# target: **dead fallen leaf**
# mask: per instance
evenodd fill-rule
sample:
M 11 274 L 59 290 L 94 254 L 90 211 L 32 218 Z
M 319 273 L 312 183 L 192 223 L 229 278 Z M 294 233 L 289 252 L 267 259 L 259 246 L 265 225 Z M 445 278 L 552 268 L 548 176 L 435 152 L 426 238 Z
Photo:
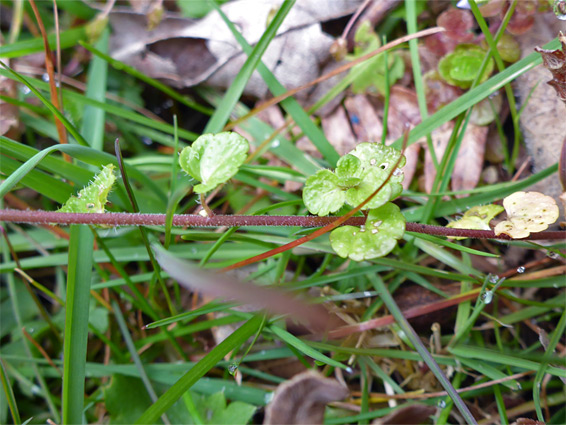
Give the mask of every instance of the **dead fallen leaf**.
M 449 121 L 432 131 L 431 135 L 432 143 L 436 157 L 439 162 L 444 154 L 454 127 L 453 122 Z M 436 169 L 431 154 L 427 146 L 425 157 L 424 171 L 425 185 L 425 189 L 427 193 L 431 192 L 433 187 L 435 176 L 436 178 Z
M 19 109 L 16 105 L 0 100 L 0 135 L 6 136 L 13 139 L 18 139 Z M 3 76 L 0 79 L 0 94 L 10 98 L 17 98 L 17 85 L 15 81 Z
M 351 125 L 358 142 L 380 142 L 383 131 L 383 125 L 377 114 L 377 112 L 365 95 L 353 95 L 345 99 L 344 106 L 349 116 Z
M 517 418 L 517 420 L 510 425 L 545 425 L 545 422 L 540 421 L 528 418 Z
M 413 404 L 404 406 L 397 409 L 385 417 L 377 419 L 372 422 L 372 425 L 418 425 L 427 422 L 430 416 L 435 413 L 436 409 L 434 406 L 419 404 Z
M 540 65 L 517 78 L 513 84 L 514 90 L 519 100 L 519 107 L 524 108 L 520 118 L 520 124 L 528 153 L 533 158 L 533 171 L 538 172 L 556 163 L 566 131 L 566 120 L 562 117 L 566 116 L 566 104 L 559 100 L 554 89 L 545 83 L 549 80 L 550 74 L 544 66 Z M 559 20 L 552 14 L 535 15 L 533 30 L 517 38 L 521 46 L 522 56 L 530 55 L 536 46 L 541 46 L 555 38 L 564 25 L 563 21 Z M 554 174 L 529 189 L 542 192 L 557 199 L 563 191 L 559 182 Z
M 546 50 L 538 47 L 534 49 L 542 55 L 544 66 L 552 73 L 553 79 L 546 83 L 556 90 L 559 99 L 566 103 L 566 36 L 561 31 L 559 37 L 562 46 L 561 50 Z
M 316 372 L 309 370 L 298 375 L 288 381 L 279 385 L 272 400 L 267 407 L 264 421 L 264 425 L 287 424 L 323 424 L 325 406 L 330 402 L 343 400 L 349 393 L 348 389 L 334 379 L 327 378 Z
M 483 168 L 485 149 L 488 131 L 488 127 L 469 124 L 464 135 L 461 146 L 456 159 L 451 181 L 451 186 L 453 191 L 469 190 L 476 187 L 480 179 Z M 464 197 L 468 195 L 464 194 L 462 195 L 457 195 L 457 197 Z
M 321 119 L 321 124 L 324 132 L 329 141 L 339 154 L 343 155 L 355 148 L 356 144 L 356 138 L 352 131 L 350 124 L 350 121 L 343 107 L 339 106 L 330 114 Z
M 109 17 L 114 32 L 111 41 L 111 56 L 143 71 L 147 75 L 160 79 L 176 87 L 192 86 L 206 81 L 211 86 L 228 88 L 247 58 L 218 13 L 212 10 L 205 18 L 197 21 L 181 18 L 175 13 L 165 13 L 159 25 L 151 31 L 147 31 L 147 20 L 145 15 L 115 8 Z M 330 59 L 329 49 L 334 39 L 322 30 L 321 23 L 353 13 L 362 0 L 339 2 L 329 0 L 304 0 L 292 8 L 262 59 L 264 64 L 273 71 L 277 79 L 287 88 L 299 86 L 319 76 L 321 67 Z M 241 0 L 227 3 L 222 6 L 223 11 L 239 30 L 250 45 L 256 44 L 263 33 L 273 10 L 279 7 L 281 1 L 269 1 Z M 261 99 L 268 93 L 267 87 L 258 73 L 253 73 L 244 93 Z M 309 95 L 302 92 L 299 97 Z

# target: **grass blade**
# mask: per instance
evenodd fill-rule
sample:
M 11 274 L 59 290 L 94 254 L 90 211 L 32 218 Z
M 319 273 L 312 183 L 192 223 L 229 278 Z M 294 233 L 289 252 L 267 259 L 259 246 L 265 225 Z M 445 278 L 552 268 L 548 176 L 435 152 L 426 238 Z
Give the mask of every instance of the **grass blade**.
M 172 386 L 151 406 L 140 417 L 135 423 L 139 424 L 156 423 L 159 417 L 169 409 L 188 390 L 202 377 L 220 361 L 227 354 L 234 349 L 242 345 L 248 338 L 254 334 L 261 325 L 264 318 L 260 315 L 256 315 L 244 324 L 213 349 Z
M 256 45 L 233 82 L 230 86 L 221 102 L 204 129 L 203 133 L 219 133 L 227 122 L 234 107 L 237 103 L 247 83 L 253 72 L 257 67 L 262 56 L 266 50 L 269 44 L 275 36 L 278 29 L 296 1 L 294 0 L 285 0 L 257 44 Z
M 72 225 L 70 231 L 67 288 L 64 345 L 64 359 L 62 402 L 62 423 L 82 423 L 84 404 L 85 376 L 85 366 L 87 347 L 91 274 L 93 265 L 92 256 L 94 237 L 89 227 L 84 225 Z
M 419 337 L 402 313 L 381 279 L 375 275 L 366 275 L 380 295 L 384 303 L 399 325 L 401 327 L 424 361 L 446 391 L 468 424 L 477 424 L 473 416 L 455 389 L 446 377 L 438 364 L 425 347 Z

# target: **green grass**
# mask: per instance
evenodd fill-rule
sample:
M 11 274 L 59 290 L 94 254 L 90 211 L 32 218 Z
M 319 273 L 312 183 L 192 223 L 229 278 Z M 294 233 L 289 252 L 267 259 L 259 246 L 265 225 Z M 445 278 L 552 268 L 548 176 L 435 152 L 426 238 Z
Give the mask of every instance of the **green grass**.
M 15 59 L 43 52 L 43 40 L 33 37 L 25 26 L 10 28 L 13 40 L 0 46 L 1 74 L 22 88 L 14 98 L 2 94 L 1 100 L 18 108 L 22 132 L 0 135 L 0 191 L 2 207 L 54 210 L 90 181 L 101 166 L 111 163 L 125 167 L 110 196 L 109 212 L 137 211 L 168 214 L 165 226 L 104 228 L 82 225 L 64 227 L 3 223 L 0 292 L 0 423 L 94 423 L 105 422 L 170 423 L 208 423 L 198 404 L 223 391 L 229 405 L 242 402 L 262 411 L 278 385 L 289 380 L 271 362 L 313 369 L 327 376 L 341 375 L 350 389 L 361 393 L 348 401 L 361 407 L 357 411 L 338 404 L 327 409 L 324 424 L 369 423 L 411 403 L 425 403 L 440 407 L 429 423 L 453 423 L 456 409 L 468 424 L 474 422 L 467 405 L 494 406 L 488 413 L 505 425 L 521 416 L 559 424 L 564 417 L 562 381 L 566 374 L 560 352 L 565 342 L 564 279 L 552 268 L 563 264 L 548 249 L 565 251 L 564 241 L 548 246 L 522 241 L 455 240 L 409 232 L 391 255 L 357 264 L 335 256 L 326 235 L 241 270 L 238 279 L 314 297 L 314 301 L 347 318 L 351 325 L 391 315 L 391 325 L 338 339 L 298 332 L 292 322 L 247 311 L 234 302 L 192 293 L 171 279 L 154 260 L 151 244 L 161 243 L 172 255 L 214 271 L 296 240 L 313 230 L 294 227 L 177 228 L 170 226 L 173 214 L 192 213 L 200 206 L 192 187 L 195 182 L 177 167 L 177 153 L 204 132 L 220 132 L 229 122 L 247 114 L 252 108 L 242 94 L 251 75 L 257 71 L 274 97 L 284 94 L 286 89 L 261 59 L 277 32 L 300 2 L 285 1 L 265 25 L 263 35 L 254 45 L 243 37 L 240 27 L 221 14 L 222 21 L 247 56 L 232 85 L 224 91 L 202 86 L 181 92 L 109 56 L 109 28 L 96 40 L 87 39 L 85 26 L 70 27 L 70 23 L 93 19 L 98 12 L 79 1 L 58 2 L 61 19 L 61 45 L 65 62 L 84 48 L 93 55 L 78 78 L 85 84 L 85 92 L 62 86 L 64 110 L 59 112 L 50 100 L 49 83 L 17 71 Z M 486 23 L 473 3 L 472 9 L 497 65 L 497 72 L 440 110 L 429 114 L 419 58 L 420 39 L 403 46 L 415 66 L 405 71 L 413 76 L 422 122 L 409 132 L 409 145 L 451 120 L 458 122 L 445 155 L 438 158 L 434 193 L 422 193 L 415 183 L 398 202 L 408 222 L 440 222 L 474 206 L 497 201 L 557 173 L 557 164 L 515 182 L 509 178 L 462 193 L 449 192 L 450 179 L 472 106 L 503 88 L 512 111 L 509 123 L 497 122 L 499 133 L 511 141 L 502 170 L 512 172 L 522 138 L 511 83 L 542 62 L 535 52 L 507 66 L 494 48 L 498 36 L 488 35 Z M 334 165 L 339 157 L 316 116 L 310 115 L 339 95 L 349 95 L 348 87 L 358 75 L 346 72 L 310 109 L 290 96 L 279 104 L 283 112 L 312 143 L 317 153 L 307 154 L 296 145 L 298 136 L 283 132 L 266 143 L 276 130 L 255 115 L 238 124 L 257 153 L 212 199 L 210 206 L 227 214 L 270 215 L 307 215 L 300 192 L 289 192 L 283 185 L 290 181 L 302 183 L 317 170 Z M 382 36 L 390 40 L 433 23 L 422 19 L 413 2 L 407 2 Z M 402 311 L 453 300 L 460 295 L 468 297 L 456 307 L 407 321 Z M 50 48 L 56 50 L 51 4 L 36 2 L 48 28 Z M 525 261 L 539 260 L 521 276 L 505 257 L 512 250 Z M 172 111 L 155 120 L 142 112 L 166 101 L 173 101 Z M 63 123 L 71 143 L 59 144 L 54 116 Z M 392 391 L 399 398 L 395 408 L 373 398 Z M 136 110 L 114 101 L 116 95 L 138 105 Z M 498 285 L 494 300 L 488 303 L 481 296 Z M 507 280 L 494 282 L 487 271 L 494 269 Z M 533 322 L 548 334 L 548 342 L 541 342 Z M 123 158 L 115 158 L 114 139 L 119 138 Z M 236 368 L 242 377 L 241 386 L 230 373 Z M 219 329 L 230 335 L 225 340 L 216 339 Z M 509 398 L 520 400 L 518 407 L 505 404 Z M 422 400 L 418 391 L 436 394 Z M 396 106 L 380 98 L 386 109 Z M 558 48 L 557 39 L 544 47 Z M 30 284 L 24 284 L 24 273 L 30 276 Z

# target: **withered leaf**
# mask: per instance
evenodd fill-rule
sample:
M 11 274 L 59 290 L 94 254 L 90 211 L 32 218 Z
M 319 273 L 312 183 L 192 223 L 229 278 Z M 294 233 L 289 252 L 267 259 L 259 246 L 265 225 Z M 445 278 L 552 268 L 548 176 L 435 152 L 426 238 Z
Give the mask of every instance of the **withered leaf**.
M 325 406 L 330 402 L 342 400 L 347 397 L 349 393 L 348 389 L 334 379 L 326 378 L 317 372 L 310 370 L 297 375 L 288 381 L 279 385 L 272 400 L 266 409 L 264 425 L 287 424 L 323 424 Z
M 510 425 L 545 425 L 545 422 L 540 421 L 528 418 L 517 418 L 517 420 Z
M 397 409 L 385 417 L 377 419 L 372 422 L 372 425 L 418 425 L 426 422 L 429 417 L 437 410 L 434 406 L 419 404 L 411 404 Z
M 560 31 L 559 36 L 559 40 L 561 44 L 561 50 L 549 50 L 536 47 L 535 50 L 541 54 L 543 61 L 543 65 L 552 73 L 553 79 L 546 83 L 555 89 L 560 100 L 566 103 L 566 35 Z

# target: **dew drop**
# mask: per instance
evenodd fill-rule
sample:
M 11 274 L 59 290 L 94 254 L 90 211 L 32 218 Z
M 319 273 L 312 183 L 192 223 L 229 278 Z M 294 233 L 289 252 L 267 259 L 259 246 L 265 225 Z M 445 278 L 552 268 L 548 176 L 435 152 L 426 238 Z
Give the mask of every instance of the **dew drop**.
M 356 236 L 357 232 L 354 231 L 352 234 L 354 236 Z
M 371 292 L 369 291 L 364 291 L 363 295 L 367 297 L 370 297 L 371 296 Z
M 31 90 L 26 86 L 22 86 L 21 85 L 20 90 L 23 95 L 27 95 L 31 93 Z
M 271 145 L 273 147 L 271 148 L 275 148 L 279 147 L 280 143 L 279 140 L 274 140 Z
M 518 272 L 516 273 L 524 273 L 526 269 L 525 268 L 524 266 L 519 266 L 516 271 Z
M 446 406 L 446 404 L 445 400 L 442 399 L 438 401 L 437 406 L 437 407 L 441 408 L 445 408 Z
M 378 227 L 384 222 L 381 220 L 376 220 L 378 221 L 374 221 L 373 224 L 374 227 Z
M 500 278 L 496 275 L 492 274 L 490 274 L 488 278 L 489 282 L 493 284 L 497 283 L 499 279 Z
M 273 400 L 275 392 L 270 392 L 270 393 L 266 393 L 264 397 L 265 403 L 268 404 Z
M 566 0 L 555 0 L 553 8 L 553 10 L 557 18 L 561 20 L 566 20 Z
M 560 257 L 560 255 L 556 252 L 552 251 L 548 251 L 547 254 L 548 257 L 552 259 L 559 259 Z
M 486 304 L 490 304 L 492 302 L 493 298 L 493 292 L 491 291 L 487 291 L 483 293 L 481 297 L 482 301 Z
M 42 76 L 42 80 L 45 82 L 49 82 L 49 75 L 48 73 L 44 73 Z
M 377 160 L 374 158 L 373 157 L 370 161 L 370 165 L 372 165 L 372 166 L 376 164 Z
M 360 228 L 360 232 L 365 232 L 366 228 L 365 230 L 365 225 L 362 225 Z
M 40 395 L 44 393 L 43 392 L 41 388 L 37 385 L 32 385 L 30 388 L 31 392 L 36 395 Z
M 371 233 L 374 234 L 376 234 L 380 231 L 377 229 L 372 229 Z
M 142 143 L 147 146 L 151 146 L 153 143 L 152 139 L 146 136 L 142 136 L 141 139 Z
M 399 176 L 403 174 L 403 171 L 400 169 L 398 168 L 393 172 L 393 176 L 397 177 L 398 176 Z
M 351 374 L 352 372 L 353 374 L 353 369 L 351 367 L 347 367 L 345 370 L 346 372 Z
M 233 363 L 231 364 L 230 364 L 228 368 L 228 372 L 232 375 L 234 375 L 236 372 L 238 368 L 238 364 Z

